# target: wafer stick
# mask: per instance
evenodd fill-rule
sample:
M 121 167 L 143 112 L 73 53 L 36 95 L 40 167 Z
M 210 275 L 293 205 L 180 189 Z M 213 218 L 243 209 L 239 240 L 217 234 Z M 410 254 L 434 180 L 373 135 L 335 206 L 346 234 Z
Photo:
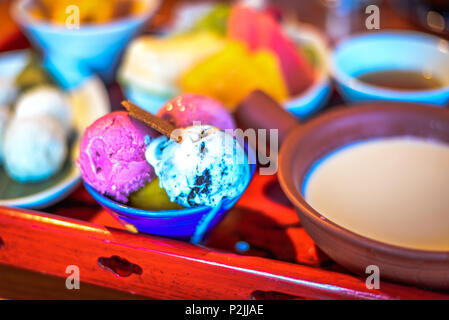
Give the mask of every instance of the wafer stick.
M 181 143 L 182 138 L 179 134 L 175 134 L 174 131 L 178 129 L 168 121 L 161 118 L 146 111 L 133 103 L 129 101 L 122 101 L 122 104 L 132 118 L 134 118 L 142 122 L 161 133 L 169 138 Z

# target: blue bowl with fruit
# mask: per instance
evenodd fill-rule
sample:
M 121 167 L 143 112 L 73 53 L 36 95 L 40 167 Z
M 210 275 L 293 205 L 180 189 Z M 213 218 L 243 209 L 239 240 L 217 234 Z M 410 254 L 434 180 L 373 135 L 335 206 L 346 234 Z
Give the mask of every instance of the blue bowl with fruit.
M 208 7 L 189 5 L 178 13 L 174 23 L 164 35 L 145 35 L 133 41 L 127 49 L 118 72 L 118 80 L 126 97 L 155 115 L 166 101 L 181 93 L 199 93 L 215 98 L 224 104 L 230 112 L 235 111 L 238 103 L 254 90 L 264 91 L 284 108 L 299 118 L 304 119 L 319 111 L 327 103 L 331 93 L 331 85 L 328 64 L 329 51 L 324 36 L 311 26 L 287 19 L 279 22 L 267 8 L 252 8 L 250 4 L 240 2 L 234 5 L 224 4 L 213 4 Z
M 128 112 L 123 111 L 111 113 L 100 118 L 87 128 L 81 141 L 79 157 L 77 163 L 83 177 L 87 191 L 109 212 L 119 219 L 128 230 L 185 240 L 198 244 L 212 228 L 222 219 L 227 211 L 236 203 L 248 186 L 255 172 L 256 166 L 256 157 L 249 145 L 244 143 L 235 127 L 233 118 L 218 101 L 199 95 L 187 94 L 175 98 L 165 105 L 160 116 L 156 116 L 129 102 L 123 103 Z

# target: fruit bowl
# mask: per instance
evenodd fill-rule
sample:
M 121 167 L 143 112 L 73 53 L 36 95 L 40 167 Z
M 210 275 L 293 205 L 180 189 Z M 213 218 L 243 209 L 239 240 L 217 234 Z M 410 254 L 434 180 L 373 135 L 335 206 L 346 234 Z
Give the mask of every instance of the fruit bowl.
M 220 222 L 225 215 L 235 204 L 246 189 L 238 196 L 233 198 L 225 198 L 218 207 L 200 206 L 175 210 L 153 211 L 139 209 L 114 201 L 98 192 L 88 184 L 84 183 L 87 190 L 92 196 L 103 208 L 121 221 L 127 229 L 133 230 L 137 229 L 140 232 L 198 243 L 203 239 L 212 228 Z M 256 168 L 255 153 L 248 145 L 246 149 L 250 165 L 250 182 L 254 175 Z
M 289 97 L 283 104 L 285 109 L 301 119 L 305 119 L 316 113 L 325 106 L 331 95 L 332 89 L 328 65 L 329 53 L 325 38 L 317 29 L 312 26 L 307 24 L 292 23 L 284 26 L 284 31 L 298 48 L 298 50 L 303 50 L 309 61 L 313 65 L 314 75 L 313 82 L 302 92 L 296 95 Z M 167 96 L 159 95 L 144 89 L 135 84 L 125 83 L 119 79 L 123 92 L 127 99 L 142 107 L 155 115 L 163 105 L 174 96 Z M 172 89 L 175 91 L 181 89 Z

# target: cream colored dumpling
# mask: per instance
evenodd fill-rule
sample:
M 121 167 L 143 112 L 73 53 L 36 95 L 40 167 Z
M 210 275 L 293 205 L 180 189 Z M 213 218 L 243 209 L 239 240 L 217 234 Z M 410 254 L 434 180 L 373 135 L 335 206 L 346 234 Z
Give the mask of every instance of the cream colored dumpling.
M 4 106 L 11 104 L 17 96 L 18 92 L 18 90 L 14 84 L 14 80 L 10 78 L 6 77 L 1 77 L 0 75 L 0 105 L 6 105 Z
M 199 32 L 167 37 L 143 36 L 133 41 L 127 50 L 121 67 L 119 71 L 119 80 L 127 85 L 135 86 L 143 90 L 157 95 L 166 96 L 170 96 L 176 93 L 178 90 L 177 82 L 179 77 L 190 68 L 200 62 L 218 52 L 223 48 L 225 41 L 218 36 L 211 32 Z
M 10 114 L 8 109 L 9 108 L 0 106 L 0 164 L 2 163 L 3 159 L 3 142 L 4 134 L 10 118 Z
M 58 89 L 47 86 L 42 87 L 38 87 L 27 92 L 20 97 L 17 102 L 15 112 L 15 118 L 23 119 L 25 118 L 37 116 L 47 116 L 52 117 L 59 122 L 65 131 L 68 133 L 72 126 L 72 120 L 73 114 L 70 102 L 66 94 Z
M 34 182 L 44 180 L 52 176 L 60 170 L 67 156 L 66 134 L 60 123 L 53 118 L 44 116 L 43 117 L 25 118 L 24 119 L 14 118 L 7 127 L 4 138 L 4 162 L 5 168 L 10 177 L 20 182 Z

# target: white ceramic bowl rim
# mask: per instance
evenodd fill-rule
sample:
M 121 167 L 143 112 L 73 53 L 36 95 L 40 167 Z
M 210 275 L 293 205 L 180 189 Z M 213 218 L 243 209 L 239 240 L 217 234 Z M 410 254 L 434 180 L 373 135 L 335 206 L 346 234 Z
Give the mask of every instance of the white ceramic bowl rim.
M 418 32 L 414 32 L 398 30 L 390 30 L 388 31 L 381 31 L 374 33 L 363 33 L 354 35 L 344 39 L 338 43 L 333 52 L 331 59 L 330 72 L 334 78 L 343 84 L 357 91 L 359 91 L 374 95 L 395 97 L 400 98 L 405 95 L 409 97 L 425 97 L 432 94 L 438 94 L 447 93 L 449 90 L 449 84 L 436 89 L 420 90 L 396 90 L 370 85 L 345 72 L 338 64 L 336 60 L 337 55 L 343 48 L 347 48 L 352 42 L 368 38 L 389 37 L 396 37 L 404 39 L 414 40 L 418 42 L 434 45 L 436 49 L 445 54 L 449 54 L 449 52 L 445 52 L 437 48 L 443 43 L 449 49 L 449 42 L 443 39 L 429 34 Z
M 36 19 L 29 14 L 27 7 L 33 0 L 15 0 L 11 7 L 11 14 L 20 25 L 25 26 L 32 24 L 44 29 L 48 32 L 57 32 L 68 31 L 72 34 L 82 36 L 86 34 L 110 32 L 111 33 L 127 28 L 127 25 L 131 22 L 143 21 L 150 18 L 151 15 L 158 10 L 162 2 L 161 0 L 132 0 L 135 1 L 142 1 L 148 4 L 147 8 L 143 11 L 133 15 L 118 19 L 111 20 L 110 22 L 85 25 L 81 24 L 79 29 L 70 30 L 61 25 L 52 23 L 48 21 Z
M 294 103 L 304 99 L 309 100 L 308 96 L 315 96 L 317 91 L 329 81 L 329 58 L 330 54 L 329 49 L 323 36 L 316 28 L 311 25 L 301 23 L 296 25 L 286 27 L 288 35 L 293 41 L 298 43 L 307 42 L 312 45 L 319 59 L 319 65 L 314 68 L 314 81 L 306 90 L 297 95 L 290 97 L 285 103 Z

